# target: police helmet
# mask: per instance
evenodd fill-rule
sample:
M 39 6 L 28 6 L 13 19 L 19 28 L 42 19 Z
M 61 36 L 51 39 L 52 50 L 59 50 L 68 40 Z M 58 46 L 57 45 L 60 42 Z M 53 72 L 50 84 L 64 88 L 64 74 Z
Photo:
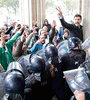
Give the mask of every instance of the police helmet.
M 24 75 L 23 75 L 23 72 L 21 72 L 20 67 L 22 66 L 18 62 L 13 62 L 9 64 L 8 68 L 9 70 L 8 69 L 5 76 L 5 80 L 4 80 L 4 88 L 6 93 L 12 94 L 11 93 L 20 94 L 24 92 L 24 87 L 25 87 L 25 80 L 24 80 Z M 15 66 L 13 67 L 13 65 Z M 11 67 L 12 67 L 12 68 Z M 11 69 L 10 69 L 11 68 Z
M 57 45 L 58 55 L 60 59 L 67 53 L 69 53 L 68 42 L 68 40 L 65 40 L 61 42 Z
M 40 56 L 36 54 L 32 54 L 32 56 L 31 54 L 29 59 L 30 63 L 30 70 L 34 73 L 40 73 L 44 71 L 45 69 L 45 63 L 44 59 Z
M 52 44 L 48 44 L 45 48 L 45 55 L 47 59 L 54 57 L 57 57 L 58 55 L 58 51 L 56 47 Z
M 69 49 L 74 49 L 75 47 L 79 47 L 80 49 L 81 45 L 81 40 L 79 38 L 75 37 L 71 37 L 70 39 L 69 37 L 68 43 Z

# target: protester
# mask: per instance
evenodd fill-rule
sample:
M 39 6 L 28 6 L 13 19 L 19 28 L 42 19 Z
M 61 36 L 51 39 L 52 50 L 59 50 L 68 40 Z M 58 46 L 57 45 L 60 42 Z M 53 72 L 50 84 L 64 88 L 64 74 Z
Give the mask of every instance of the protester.
M 61 10 L 60 8 L 55 8 L 57 9 L 60 21 L 63 27 L 67 28 L 70 32 L 70 37 L 78 37 L 82 42 L 83 40 L 83 29 L 81 28 L 83 28 L 80 24 L 82 20 L 82 16 L 78 14 L 75 15 L 74 18 L 75 21 L 74 24 L 70 24 L 65 21 Z

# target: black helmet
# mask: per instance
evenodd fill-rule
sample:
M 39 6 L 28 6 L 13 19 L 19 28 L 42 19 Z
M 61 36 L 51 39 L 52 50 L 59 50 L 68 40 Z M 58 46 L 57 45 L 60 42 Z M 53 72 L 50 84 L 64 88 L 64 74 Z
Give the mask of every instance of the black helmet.
M 20 64 L 17 62 L 13 62 L 9 64 L 6 74 L 4 82 L 4 86 L 5 92 L 11 94 L 11 93 L 22 94 L 24 91 L 25 83 L 23 71 L 20 69 L 22 68 Z
M 58 56 L 58 52 L 56 47 L 52 44 L 48 44 L 45 48 L 45 55 L 48 60 L 48 58 L 57 57 Z
M 70 39 L 69 37 L 68 43 L 69 49 L 74 49 L 72 48 L 79 47 L 80 49 L 81 44 L 81 40 L 79 38 L 75 37 L 71 37 Z
M 57 45 L 58 55 L 60 59 L 67 53 L 69 53 L 68 42 L 68 40 L 65 40 L 61 42 Z
M 34 73 L 40 73 L 44 71 L 45 69 L 45 62 L 43 58 L 38 55 L 34 54 L 32 56 L 31 54 L 29 60 L 31 65 L 30 66 L 30 70 Z

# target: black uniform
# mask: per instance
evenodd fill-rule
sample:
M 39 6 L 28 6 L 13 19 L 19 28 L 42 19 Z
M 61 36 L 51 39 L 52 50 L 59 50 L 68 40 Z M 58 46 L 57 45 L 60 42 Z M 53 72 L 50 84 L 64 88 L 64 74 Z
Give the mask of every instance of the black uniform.
M 80 64 L 84 62 L 85 61 L 85 57 L 86 55 L 85 51 L 79 49 L 77 50 L 71 50 L 70 53 L 65 54 L 61 59 L 63 68 L 63 71 L 74 69 L 78 68 Z M 65 83 L 66 88 L 65 86 L 66 90 L 66 96 L 67 100 L 71 100 L 70 99 L 73 94 L 69 87 L 67 83 Z
M 63 71 L 74 69 L 78 68 L 80 64 L 84 62 L 85 61 L 85 57 L 86 55 L 85 51 L 79 49 L 77 50 L 71 50 L 70 53 L 65 54 L 61 59 L 63 68 Z
M 49 72 L 50 73 L 52 81 L 51 86 L 52 84 L 52 88 L 58 100 L 65 100 L 65 91 L 64 84 L 63 73 L 61 64 L 59 59 L 58 54 L 57 48 L 53 45 L 52 44 L 48 44 L 45 49 L 45 54 L 47 62 L 50 64 L 48 67 L 46 66 L 48 70 L 49 69 L 48 73 Z M 49 64 L 45 64 L 47 65 Z
M 24 96 L 24 100 L 37 100 L 35 99 L 40 100 L 51 100 L 52 98 L 53 92 L 52 94 L 51 82 L 50 77 L 48 80 L 47 77 L 47 73 L 44 69 L 45 65 L 43 58 L 37 55 L 32 54 L 34 55 L 29 55 L 21 57 L 18 61 L 23 67 L 24 72 L 25 76 L 25 85 Z M 32 69 L 32 73 L 31 71 Z
M 63 77 L 63 73 L 61 64 L 59 63 L 58 63 L 55 65 L 57 69 L 57 72 L 55 73 L 55 77 L 52 82 L 53 86 L 53 89 L 56 95 L 58 100 L 68 100 L 66 99 L 65 98 L 65 81 Z

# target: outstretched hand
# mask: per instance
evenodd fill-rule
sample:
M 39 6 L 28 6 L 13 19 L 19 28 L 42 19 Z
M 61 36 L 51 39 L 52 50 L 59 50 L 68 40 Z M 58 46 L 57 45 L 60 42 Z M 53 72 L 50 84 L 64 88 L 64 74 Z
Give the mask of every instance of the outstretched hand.
M 13 22 L 12 25 L 14 28 L 16 24 L 16 22 Z
M 74 95 L 76 99 L 77 100 L 85 100 L 85 93 L 81 91 L 76 90 L 74 91 Z
M 57 7 L 56 9 L 58 12 L 59 17 L 63 17 L 62 12 L 60 8 L 61 7 Z
M 21 37 L 21 40 L 23 43 L 25 38 L 26 36 L 24 31 Z

